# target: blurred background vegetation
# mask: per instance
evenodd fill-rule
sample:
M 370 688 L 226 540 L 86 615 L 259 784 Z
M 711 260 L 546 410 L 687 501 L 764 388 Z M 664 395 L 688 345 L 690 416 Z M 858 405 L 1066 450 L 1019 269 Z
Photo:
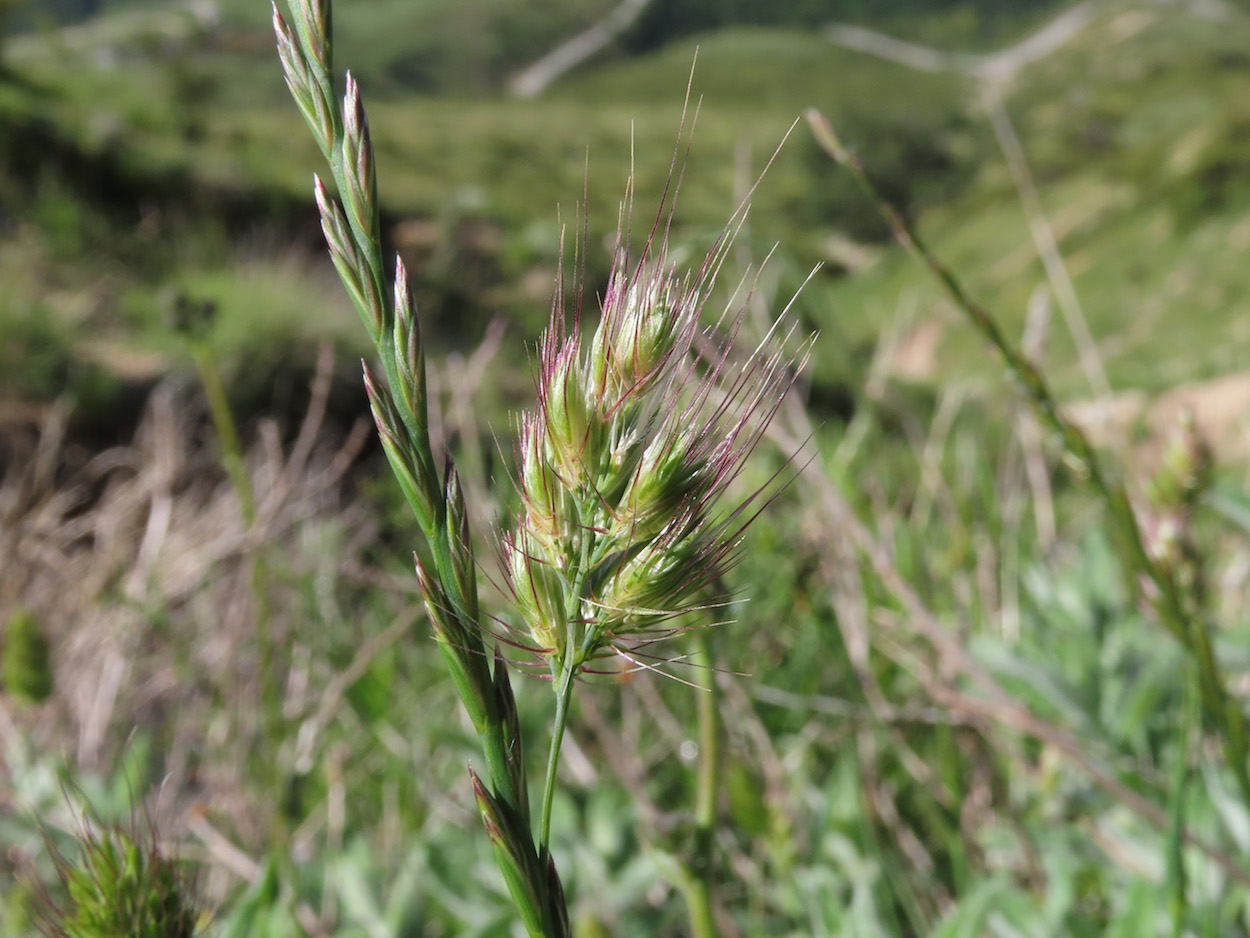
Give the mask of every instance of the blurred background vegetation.
M 40 827 L 65 844 L 68 784 L 103 817 L 126 817 L 137 801 L 199 873 L 218 934 L 382 936 L 509 935 L 508 901 L 482 840 L 464 771 L 476 751 L 429 641 L 406 558 L 415 537 L 370 434 L 357 362 L 367 345 L 325 255 L 310 190 L 321 160 L 282 84 L 265 4 L 252 0 L 8 0 L 0 49 L 0 630 L 0 934 L 26 935 L 31 880 L 51 873 Z M 533 398 L 527 351 L 547 318 L 562 241 L 570 255 L 586 197 L 586 303 L 603 284 L 627 173 L 636 171 L 635 233 L 644 230 L 664 188 L 692 60 L 701 110 L 673 226 L 688 260 L 700 258 L 799 113 L 816 106 L 861 154 L 878 183 L 1038 361 L 1137 496 L 1144 527 L 1180 543 L 1235 698 L 1249 688 L 1247 426 L 1250 401 L 1250 8 L 1223 0 L 927 0 L 653 1 L 618 38 L 528 100 L 508 93 L 514 76 L 611 12 L 613 0 L 338 0 L 336 60 L 359 77 L 370 108 L 388 241 L 413 272 L 443 418 L 435 429 L 476 491 L 479 552 L 509 505 L 510 409 Z M 817 266 L 791 312 L 817 339 L 799 401 L 784 413 L 756 485 L 800 447 L 802 472 L 751 533 L 732 625 L 714 631 L 726 723 L 717 899 L 724 935 L 945 936 L 1244 935 L 1250 930 L 1250 816 L 1194 707 L 1185 656 L 1156 625 L 1115 560 L 1102 514 L 1016 399 L 996 362 L 801 125 L 761 181 L 727 284 L 767 261 L 751 303 L 779 311 Z M 555 840 L 580 935 L 681 935 L 684 912 L 667 874 L 690 847 L 694 718 L 690 688 L 638 675 L 587 689 L 575 717 Z M 1161 505 L 1147 487 L 1187 406 L 1218 461 L 1214 480 L 1194 505 Z M 522 721 L 536 739 L 549 715 L 546 688 L 521 684 Z M 897 45 L 871 46 L 878 32 L 922 48 L 940 67 L 923 71 Z

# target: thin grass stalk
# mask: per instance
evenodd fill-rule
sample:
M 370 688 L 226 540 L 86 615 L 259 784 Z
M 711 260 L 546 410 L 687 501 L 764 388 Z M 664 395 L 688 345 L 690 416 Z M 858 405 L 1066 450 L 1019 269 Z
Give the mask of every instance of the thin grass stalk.
M 1008 375 L 1023 396 L 1033 405 L 1041 420 L 1061 441 L 1069 468 L 1077 479 L 1090 485 L 1109 513 L 1112 532 L 1126 570 L 1138 576 L 1142 589 L 1130 578 L 1129 586 L 1146 597 L 1162 626 L 1188 651 L 1197 666 L 1203 709 L 1221 734 L 1226 760 L 1234 775 L 1243 804 L 1250 809 L 1250 746 L 1243 711 L 1227 690 L 1227 680 L 1216 659 L 1209 625 L 1202 616 L 1187 613 L 1183 592 L 1173 572 L 1151 558 L 1126 487 L 1107 476 L 1087 437 L 1062 411 L 1042 372 L 1010 343 L 994 318 L 971 298 L 956 276 L 927 248 L 903 213 L 887 200 L 871 180 L 860 157 L 843 145 L 826 118 L 814 109 L 807 112 L 808 123 L 817 142 L 836 163 L 848 170 L 884 219 L 897 241 L 927 268 L 956 307 L 1001 357 Z
M 540 859 L 549 856 L 551 816 L 560 754 L 573 694 L 572 672 L 568 672 L 560 679 L 560 683 L 555 692 L 556 702 L 542 800 L 538 847 Z
M 713 900 L 715 857 L 715 836 L 720 769 L 720 701 L 708 634 L 697 630 L 691 638 L 694 648 L 691 660 L 699 690 L 696 694 L 699 750 L 694 817 L 695 823 L 690 882 L 686 891 L 692 938 L 715 938 L 719 933 L 715 923 Z
M 1168 822 L 1165 851 L 1165 874 L 1172 938 L 1182 938 L 1189 910 L 1188 895 L 1188 879 L 1184 863 L 1187 800 L 1193 773 L 1191 759 L 1199 744 L 1201 713 L 1200 692 L 1197 686 L 1200 678 L 1196 667 L 1191 665 L 1186 671 L 1183 698 L 1177 723 L 1176 739 L 1179 751 L 1175 759 L 1169 786 Z
M 1072 339 L 1078 351 L 1078 360 L 1092 391 L 1097 397 L 1104 398 L 1110 396 L 1110 384 L 1066 265 L 1060 253 L 1053 230 L 1044 212 L 1029 165 L 998 88 L 994 86 L 984 86 L 982 96 L 991 124 L 1027 216 L 1032 237 Z
M 215 432 L 222 447 L 222 461 L 239 502 L 241 518 L 245 526 L 250 526 L 255 522 L 257 513 L 253 485 L 246 468 L 242 446 L 220 373 L 211 351 L 205 345 L 198 344 L 191 350 L 208 405 Z
M 241 518 L 245 529 L 251 529 L 257 520 L 256 496 L 252 480 L 249 475 L 236 424 L 216 360 L 210 348 L 203 341 L 192 345 L 192 353 L 207 401 L 213 426 L 222 448 L 222 460 L 239 504 Z M 258 662 L 257 668 L 266 739 L 272 742 L 281 736 L 282 708 L 277 671 L 267 563 L 262 546 L 257 546 L 251 551 L 249 579 L 254 603 Z M 280 770 L 275 770 L 275 785 L 281 785 Z

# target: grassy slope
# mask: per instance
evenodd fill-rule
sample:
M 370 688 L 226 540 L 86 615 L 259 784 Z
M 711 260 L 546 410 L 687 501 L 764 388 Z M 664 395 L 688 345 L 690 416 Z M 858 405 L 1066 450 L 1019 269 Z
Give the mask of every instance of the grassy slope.
M 1061 248 L 1115 387 L 1159 388 L 1250 366 L 1250 333 L 1238 325 L 1250 282 L 1240 256 L 1247 242 L 1245 171 L 1250 164 L 1244 145 L 1248 117 L 1242 93 L 1250 68 L 1243 51 L 1250 36 L 1250 22 L 1242 15 L 1225 22 L 1200 21 L 1171 9 L 1108 14 L 1049 61 L 1028 69 L 1011 88 L 1007 103 L 1060 238 Z M 1032 288 L 1043 278 L 1019 201 L 1001 156 L 986 161 L 976 187 L 960 202 L 933 208 L 922 225 L 930 244 L 975 286 L 977 294 L 1019 332 Z M 924 276 L 912 264 L 889 262 L 832 290 L 831 301 L 852 316 L 890 317 L 896 305 L 915 303 L 915 317 L 950 317 Z M 1071 345 L 1057 317 L 1050 359 L 1067 389 L 1079 392 L 1080 381 Z M 949 331 L 942 357 L 968 363 L 975 341 L 961 328 Z
M 370 105 L 386 209 L 394 219 L 427 218 L 445 235 L 466 220 L 481 219 L 491 230 L 493 275 L 467 286 L 478 321 L 500 310 L 522 319 L 527 335 L 537 331 L 558 250 L 557 209 L 568 224 L 587 185 L 594 235 L 612 231 L 630 164 L 631 143 L 637 155 L 639 216 L 649 215 L 664 186 L 695 46 L 691 40 L 649 58 L 576 77 L 542 100 L 521 103 L 500 99 L 378 98 Z M 102 52 L 119 47 L 112 31 L 97 42 L 90 31 L 73 52 L 78 68 L 66 69 L 65 49 L 27 42 L 14 49 L 13 64 L 50 95 L 36 110 L 75 145 L 114 162 L 129 180 L 162 178 L 205 193 L 199 204 L 234 200 L 307 204 L 308 179 L 321 160 L 287 99 L 265 40 L 234 36 L 224 49 L 191 31 L 178 55 L 142 55 L 151 38 L 121 43 L 121 67 Z M 730 215 L 744 180 L 735 156 L 745 144 L 756 170 L 804 106 L 853 107 L 898 74 L 896 68 L 858 55 L 831 55 L 822 40 L 779 32 L 742 30 L 703 38 L 696 94 L 706 91 L 693 158 L 678 210 L 679 227 L 706 243 Z M 230 287 L 239 252 L 197 229 L 193 220 L 158 253 L 135 246 L 122 301 L 97 312 L 95 326 L 141 345 L 163 345 L 170 286 L 218 304 L 223 321 L 285 320 L 285 305 L 317 309 L 305 322 L 305 339 L 321 330 L 340 338 L 355 327 L 327 312 L 340 304 L 332 289 L 312 298 L 282 257 L 273 258 L 275 298 L 292 289 L 297 300 L 258 307 L 247 284 Z M 778 237 L 804 240 L 796 218 L 809 194 L 811 156 L 801 142 L 786 149 L 760 192 L 754 222 L 765 247 Z M 48 247 L 48 266 L 69 267 L 73 294 L 96 289 L 101 259 L 115 248 L 107 233 L 98 251 L 65 264 L 84 239 L 74 230 L 65 245 Z M 9 295 L 9 316 L 45 303 L 46 276 L 36 275 Z M 455 264 L 442 271 L 429 257 L 417 259 L 417 268 L 432 278 L 456 276 Z M 267 261 L 247 236 L 242 239 L 249 269 Z M 950 84 L 930 83 L 932 101 L 949 100 Z M 606 264 L 607 252 L 595 250 L 590 259 L 592 273 Z M 16 92 L 9 101 L 15 113 L 31 105 Z M 517 292 L 527 273 L 542 289 Z M 236 355 L 244 349 L 223 337 L 223 352 Z M 437 296 L 426 312 L 436 320 L 442 314 Z
M 514 285 L 529 272 L 536 283 L 556 254 L 556 205 L 567 222 L 586 182 L 595 232 L 611 230 L 633 138 L 641 214 L 661 190 L 694 48 L 700 46 L 695 92 L 705 97 L 678 221 L 705 240 L 727 216 L 742 185 L 805 106 L 821 107 L 861 145 L 870 165 L 891 169 L 890 135 L 951 136 L 949 148 L 968 167 L 983 159 L 973 183 L 930 197 L 923 228 L 940 252 L 969 277 L 979 294 L 1017 329 L 1040 273 L 1019 204 L 968 84 L 954 77 L 919 74 L 870 57 L 831 48 L 817 36 L 744 28 L 676 43 L 657 53 L 579 71 L 539 101 L 523 103 L 491 98 L 372 98 L 384 197 L 392 216 L 440 219 L 444 229 L 469 216 L 500 226 L 490 243 L 500 246 L 487 296 L 475 316 L 504 308 L 533 328 L 541 316 L 541 291 L 518 295 Z M 1114 385 L 1151 388 L 1246 367 L 1247 337 L 1228 325 L 1247 283 L 1235 249 L 1247 236 L 1238 216 L 1238 143 L 1249 119 L 1239 91 L 1250 65 L 1240 53 L 1250 32 L 1244 17 L 1216 24 L 1167 9 L 1110 14 L 1047 62 L 1030 68 L 1015 84 L 1007 102 L 1029 154 Z M 213 38 L 192 34 L 177 52 L 153 51 L 151 38 L 118 43 L 115 36 L 135 27 L 120 14 L 87 31 L 86 46 L 68 50 L 26 39 L 12 58 L 21 72 L 56 91 L 39 109 L 85 149 L 116 154 L 133 177 L 168 174 L 226 196 L 304 201 L 317 154 L 287 102 L 260 23 Z M 792 286 L 823 254 L 826 235 L 847 226 L 848 202 L 827 194 L 841 184 L 799 131 L 763 184 L 753 211 L 758 253 L 780 240 L 783 281 Z M 804 312 L 835 344 L 817 356 L 842 371 L 845 343 L 867 343 L 904 308 L 917 320 L 946 315 L 920 271 L 891 255 L 855 278 L 824 276 L 802 300 Z M 152 308 L 142 297 L 173 280 L 229 280 L 234 254 L 189 246 L 187 256 L 142 277 L 132 309 Z M 368 72 L 371 61 L 353 49 L 377 31 L 398 34 L 385 8 L 356 28 L 346 10 L 340 61 Z M 956 328 L 947 331 L 942 351 L 946 361 L 977 363 L 976 343 Z M 1069 343 L 1057 328 L 1052 353 L 1066 388 L 1080 392 Z M 104 48 L 121 48 L 120 65 L 108 63 Z M 433 3 L 412 12 L 414 18 L 439 12 Z M 27 305 L 42 287 L 26 284 Z M 8 307 L 21 305 L 21 282 Z

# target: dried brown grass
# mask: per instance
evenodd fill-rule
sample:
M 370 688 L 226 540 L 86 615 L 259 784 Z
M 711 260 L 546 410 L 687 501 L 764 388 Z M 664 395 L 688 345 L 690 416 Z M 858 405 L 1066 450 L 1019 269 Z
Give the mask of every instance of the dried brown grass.
M 0 488 L 0 624 L 20 605 L 34 612 L 52 645 L 56 692 L 48 703 L 20 711 L 0 695 L 0 728 L 9 752 L 19 736 L 81 771 L 110 772 L 136 730 L 158 734 L 165 780 L 159 798 L 162 820 L 183 831 L 189 806 L 205 802 L 235 830 L 261 830 L 260 815 L 272 809 L 256 804 L 241 774 L 250 751 L 261 742 L 261 683 L 256 640 L 257 604 L 263 592 L 280 661 L 282 711 L 292 719 L 310 718 L 319 711 L 322 688 L 337 686 L 327 665 L 302 648 L 295 580 L 330 563 L 337 578 L 362 568 L 362 554 L 377 539 L 381 522 L 375 505 L 356 496 L 353 477 L 369 435 L 364 420 L 346 431 L 325 421 L 334 357 L 323 349 L 304 419 L 289 443 L 275 420 L 259 420 L 246 457 L 257 510 L 255 523 L 245 524 L 238 496 L 221 465 L 206 408 L 195 388 L 170 378 L 153 389 L 132 441 L 93 453 L 71 439 L 68 409 L 55 405 L 31 421 L 9 425 L 3 443 L 9 454 Z M 279 574 L 257 584 L 254 558 L 260 550 L 278 559 Z M 0 785 L 0 810 L 21 808 L 8 803 Z

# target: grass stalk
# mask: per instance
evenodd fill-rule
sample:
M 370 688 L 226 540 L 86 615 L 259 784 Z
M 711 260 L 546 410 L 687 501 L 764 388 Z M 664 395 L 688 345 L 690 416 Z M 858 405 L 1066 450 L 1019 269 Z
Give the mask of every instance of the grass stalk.
M 240 506 L 240 513 L 245 526 L 250 527 L 256 520 L 256 507 L 253 486 L 247 471 L 242 446 L 220 373 L 211 350 L 198 342 L 191 351 L 204 390 L 215 432 L 222 447 L 222 462 L 230 479 Z
M 222 460 L 238 501 L 244 529 L 251 529 L 257 521 L 256 495 L 249 475 L 236 423 L 216 360 L 210 348 L 202 342 L 195 342 L 192 348 L 192 354 L 207 401 L 214 429 L 222 448 Z M 262 546 L 257 546 L 250 551 L 249 583 L 255 605 L 255 619 L 260 690 L 265 736 L 270 741 L 279 739 L 281 734 L 282 710 L 276 664 L 276 658 L 269 590 L 268 566 Z M 282 785 L 279 769 L 276 783 Z
M 1201 712 L 1198 669 L 1191 664 L 1187 671 L 1183 698 L 1178 716 L 1176 738 L 1179 751 L 1175 756 L 1169 788 L 1168 823 L 1166 846 L 1166 882 L 1172 938 L 1179 938 L 1183 935 L 1189 909 L 1187 887 L 1188 883 L 1183 854 L 1187 801 L 1193 769 L 1190 761 L 1197 745 L 1201 719 Z
M 435 467 L 429 435 L 424 346 L 405 267 L 397 258 L 393 278 L 387 275 L 381 244 L 381 225 L 373 147 L 358 85 L 349 73 L 340 103 L 332 66 L 331 0 L 290 0 L 291 26 L 274 5 L 273 23 L 287 84 L 327 162 L 339 194 L 335 200 L 318 179 L 313 186 L 332 260 L 375 346 L 385 381 L 378 381 L 366 364 L 365 381 L 379 434 L 390 463 L 425 536 L 431 570 L 417 558 L 417 574 L 443 658 L 482 743 L 488 769 L 489 789 L 473 774 L 475 794 L 498 861 L 529 934 L 557 938 L 567 934 L 567 915 L 554 865 L 539 862 L 529 825 L 523 746 L 506 662 L 496 654 L 493 677 L 480 620 L 474 556 L 461 483 L 450 456 L 441 477 Z
M 692 635 L 693 650 L 691 661 L 699 690 L 696 694 L 699 750 L 694 817 L 695 824 L 691 868 L 691 881 L 686 893 L 692 935 L 696 938 L 715 938 L 719 932 L 715 925 L 712 899 L 714 875 L 714 854 L 720 769 L 720 703 L 708 634 L 703 630 L 695 630 Z
M 556 689 L 556 704 L 553 720 L 549 752 L 542 799 L 540 827 L 538 846 L 540 858 L 545 860 L 549 854 L 551 815 L 557 778 L 558 765 L 572 697 L 573 685 L 571 671 L 562 678 L 561 686 Z
M 1177 640 L 1192 658 L 1198 670 L 1203 709 L 1221 736 L 1226 761 L 1234 775 L 1243 803 L 1250 809 L 1250 748 L 1244 714 L 1228 691 L 1226 678 L 1217 661 L 1208 623 L 1200 616 L 1187 612 L 1182 589 L 1173 571 L 1156 562 L 1149 553 L 1126 487 L 1107 475 L 1085 433 L 1063 413 L 1043 373 L 1010 342 L 995 319 L 970 296 L 957 277 L 927 248 L 903 213 L 886 199 L 870 178 L 860 157 L 842 143 L 825 117 L 813 109 L 806 116 L 816 141 L 836 163 L 849 171 L 886 222 L 896 240 L 928 269 L 952 302 L 1001 358 L 1009 377 L 1038 413 L 1040 419 L 1061 441 L 1070 471 L 1093 490 L 1106 507 L 1112 533 L 1133 591 L 1145 597 L 1163 627 Z
M 683 896 L 688 909 L 691 938 L 716 938 L 719 934 L 715 923 L 711 895 L 711 885 L 707 878 L 696 871 L 685 878 L 682 884 Z
M 720 932 L 716 922 L 714 906 L 715 836 L 720 775 L 720 693 L 717 687 L 708 637 L 702 629 L 691 633 L 691 650 L 688 661 L 693 671 L 693 685 L 695 689 L 698 749 L 693 810 L 693 827 L 688 853 L 683 857 L 664 855 L 672 863 L 670 875 L 686 906 L 689 934 L 694 938 L 717 938 Z

